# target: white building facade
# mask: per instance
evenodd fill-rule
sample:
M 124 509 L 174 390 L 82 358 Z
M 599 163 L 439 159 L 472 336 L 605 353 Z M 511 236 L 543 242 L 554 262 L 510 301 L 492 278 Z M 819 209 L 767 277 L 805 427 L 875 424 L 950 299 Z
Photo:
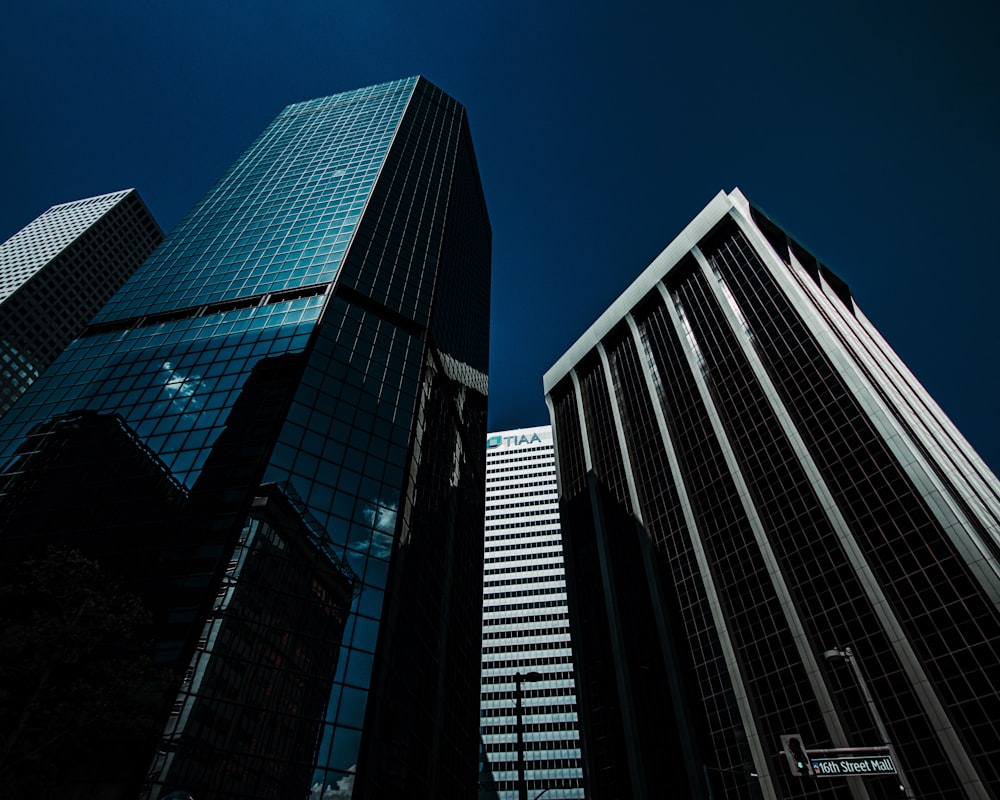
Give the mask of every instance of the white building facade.
M 529 800 L 544 794 L 546 800 L 584 797 L 573 656 L 569 626 L 554 453 L 551 426 L 497 432 L 488 436 L 487 449 L 481 705 L 480 713 L 483 742 L 500 800 L 518 800 L 518 767 L 516 689 L 520 672 L 523 697 L 524 778 Z
M 163 233 L 134 188 L 53 206 L 0 245 L 0 414 L 4 413 L 51 362 L 77 337 L 100 308 L 163 240 Z

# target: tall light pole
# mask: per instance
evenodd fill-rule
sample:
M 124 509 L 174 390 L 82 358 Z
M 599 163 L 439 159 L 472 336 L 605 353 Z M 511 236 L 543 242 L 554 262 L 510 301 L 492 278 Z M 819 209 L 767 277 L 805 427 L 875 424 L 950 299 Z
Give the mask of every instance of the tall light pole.
M 860 667 L 851 647 L 829 649 L 822 654 L 826 660 L 840 659 L 845 660 L 850 665 L 883 745 L 887 748 L 897 772 L 897 778 L 906 798 L 913 800 L 915 796 L 905 774 L 880 713 L 868 688 Z
M 517 743 L 518 794 L 519 800 L 527 800 L 527 786 L 524 771 L 523 717 L 522 694 L 522 682 L 536 682 L 542 680 L 543 676 L 539 673 L 534 671 L 523 674 L 519 672 L 515 673 L 516 686 L 515 691 L 515 702 L 517 713 L 517 723 L 516 727 Z

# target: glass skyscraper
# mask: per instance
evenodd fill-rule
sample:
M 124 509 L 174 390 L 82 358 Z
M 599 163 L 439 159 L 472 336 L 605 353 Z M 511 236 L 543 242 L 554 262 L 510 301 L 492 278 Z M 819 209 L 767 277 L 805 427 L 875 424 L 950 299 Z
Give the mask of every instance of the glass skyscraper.
M 485 543 L 483 601 L 481 728 L 492 781 L 480 792 L 498 790 L 500 800 L 517 800 L 521 774 L 529 797 L 583 798 L 583 780 L 571 632 L 569 627 L 552 435 L 550 426 L 491 433 L 487 439 Z M 515 705 L 518 675 L 522 686 L 522 717 L 519 722 Z M 522 750 L 518 749 L 519 724 Z
M 9 409 L 41 371 L 45 369 L 80 332 L 117 289 L 127 280 L 164 238 L 161 230 L 134 188 L 53 206 L 0 245 L 0 414 Z
M 737 191 L 718 195 L 544 376 L 554 428 L 570 614 L 578 660 L 577 683 L 591 800 L 674 796 L 744 798 L 987 798 L 1000 796 L 1000 483 L 859 309 L 849 286 Z M 804 751 L 885 746 L 887 734 L 898 773 L 887 777 L 795 774 L 783 737 L 796 737 Z
M 67 542 L 97 556 L 125 578 L 152 611 L 157 663 L 180 667 L 180 690 L 165 709 L 162 738 L 138 767 L 146 798 L 181 789 L 199 797 L 467 797 L 476 785 L 481 568 L 487 389 L 491 233 L 464 108 L 421 77 L 290 105 L 274 120 L 2 421 L 0 496 L 2 558 L 10 564 L 48 541 Z M 64 500 L 54 509 L 45 503 L 62 486 Z

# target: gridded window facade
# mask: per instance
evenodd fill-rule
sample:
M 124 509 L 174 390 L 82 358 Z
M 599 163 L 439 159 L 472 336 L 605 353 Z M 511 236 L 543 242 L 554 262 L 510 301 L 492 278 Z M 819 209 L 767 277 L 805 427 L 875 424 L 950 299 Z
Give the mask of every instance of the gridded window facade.
M 537 673 L 538 680 L 523 679 L 523 774 L 529 797 L 584 798 L 584 793 L 573 652 L 565 590 L 562 544 L 551 428 L 545 427 L 492 433 L 487 440 L 486 471 L 486 530 L 483 588 L 483 614 L 480 722 L 485 756 L 491 779 L 487 785 L 480 781 L 480 796 L 517 800 L 519 773 L 517 742 L 516 676 Z
M 163 240 L 163 233 L 134 189 L 54 206 L 0 246 L 0 414 L 4 413 L 51 362 L 76 338 L 101 307 Z
M 694 797 L 900 796 L 896 778 L 802 780 L 776 756 L 784 734 L 799 734 L 807 748 L 879 747 L 883 743 L 852 671 L 828 651 L 851 646 L 895 748 L 903 781 L 917 797 L 990 797 L 1000 791 L 995 755 L 1000 749 L 1000 690 L 992 676 L 1000 670 L 1000 583 L 996 542 L 1000 487 L 989 471 L 858 309 L 848 287 L 737 192 L 717 197 L 622 298 L 544 377 L 557 445 L 563 518 L 574 514 L 573 537 L 566 542 L 569 607 L 590 621 L 577 644 L 600 656 L 600 641 L 630 625 L 618 569 L 650 587 L 640 613 L 664 617 L 652 633 L 660 639 L 663 682 L 671 685 L 667 733 L 655 740 L 643 735 L 642 703 L 651 703 L 648 693 L 635 691 L 634 663 L 621 646 L 603 654 L 612 666 L 580 683 L 581 728 L 600 735 L 607 796 L 652 796 L 643 766 L 691 742 L 679 769 Z M 616 715 L 600 711 L 615 702 L 623 709 Z
M 156 798 L 175 789 L 217 798 L 427 796 L 465 798 L 477 768 L 485 440 L 491 233 L 463 106 L 420 77 L 288 106 L 217 183 L 0 425 L 0 526 L 7 559 L 80 526 L 72 535 L 113 564 L 152 608 L 159 663 L 193 672 L 142 767 L 143 796 Z M 45 468 L 49 483 L 88 476 L 63 513 L 42 508 L 35 478 Z M 116 482 L 138 469 L 169 481 L 144 479 L 128 505 L 141 519 L 119 510 Z M 109 428 L 121 442 L 115 453 L 84 447 Z M 262 589 L 273 566 L 273 592 Z M 237 687 L 240 670 L 252 685 Z

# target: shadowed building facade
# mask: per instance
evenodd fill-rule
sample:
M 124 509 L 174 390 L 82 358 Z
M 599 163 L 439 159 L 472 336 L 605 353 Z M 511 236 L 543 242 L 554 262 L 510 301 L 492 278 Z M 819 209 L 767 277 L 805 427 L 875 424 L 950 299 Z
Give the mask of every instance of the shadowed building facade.
M 147 798 L 182 789 L 197 797 L 468 797 L 476 785 L 491 233 L 464 108 L 422 78 L 411 78 L 286 107 L 0 424 L 3 470 L 0 547 L 8 564 L 52 540 L 72 544 L 112 563 L 136 565 L 132 579 L 153 614 L 157 662 L 177 669 L 179 690 L 164 707 L 162 737 L 133 768 Z M 114 507 L 114 481 L 85 493 L 87 530 L 74 528 L 73 514 L 31 515 L 34 479 L 30 464 L 59 463 L 62 476 L 74 473 L 65 460 L 30 455 L 50 428 L 93 419 L 135 444 L 132 461 L 148 465 L 150 497 L 169 511 L 141 521 L 144 543 L 120 513 L 102 527 L 94 503 Z M 101 483 L 101 453 L 75 450 L 91 484 Z
M 4 413 L 32 382 L 83 329 L 90 320 L 163 239 L 162 232 L 135 189 L 130 189 L 53 206 L 0 246 L 0 414 Z
M 582 729 L 592 800 L 665 796 L 772 798 L 802 797 L 885 798 L 904 796 L 896 777 L 806 778 L 794 776 L 781 753 L 783 736 L 795 734 L 804 748 L 874 747 L 884 744 L 854 673 L 842 658 L 823 655 L 851 647 L 914 796 L 925 798 L 987 798 L 1000 796 L 1000 569 L 998 563 L 1000 492 L 997 480 L 859 309 L 848 286 L 737 191 L 718 195 L 544 376 L 555 437 L 571 618 L 574 624 Z

